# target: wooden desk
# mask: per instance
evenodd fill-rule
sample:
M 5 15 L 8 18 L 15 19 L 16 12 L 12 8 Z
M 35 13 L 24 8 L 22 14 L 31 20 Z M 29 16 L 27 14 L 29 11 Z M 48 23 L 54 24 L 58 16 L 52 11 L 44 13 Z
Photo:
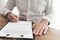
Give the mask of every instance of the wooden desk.
M 47 34 L 45 35 L 37 36 L 36 35 L 35 40 L 60 40 L 60 31 L 58 30 L 54 30 L 56 29 L 49 28 Z M 2 29 L 4 25 L 6 25 L 8 21 L 4 16 L 0 15 L 0 29 Z M 9 39 L 3 38 L 4 39 L 0 38 L 0 40 L 20 40 L 18 39 L 11 39 L 7 38 Z

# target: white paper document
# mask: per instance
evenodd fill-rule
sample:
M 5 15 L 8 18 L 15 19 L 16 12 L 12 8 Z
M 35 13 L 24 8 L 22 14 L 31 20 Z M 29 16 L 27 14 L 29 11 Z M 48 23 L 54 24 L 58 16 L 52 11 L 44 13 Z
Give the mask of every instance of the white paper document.
M 29 38 L 33 39 L 32 28 L 32 22 L 30 21 L 19 21 L 15 23 L 13 23 L 9 22 L 0 32 L 0 37 L 4 37 L 15 38 Z

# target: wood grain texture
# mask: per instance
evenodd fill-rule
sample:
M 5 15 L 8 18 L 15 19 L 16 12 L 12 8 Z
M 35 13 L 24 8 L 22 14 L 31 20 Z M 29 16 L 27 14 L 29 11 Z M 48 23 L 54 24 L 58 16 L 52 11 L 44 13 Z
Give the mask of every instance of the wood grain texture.
M 35 40 L 60 40 L 60 30 L 56 30 L 56 29 L 49 28 L 47 33 L 44 35 L 39 36 L 35 36 Z M 0 29 L 2 29 L 4 25 L 6 25 L 8 21 L 4 16 L 0 14 Z M 20 40 L 22 39 L 18 39 L 10 38 L 12 39 L 6 38 L 0 38 L 0 40 Z
M 2 29 L 8 22 L 8 21 L 1 13 L 0 15 L 0 29 Z
M 47 33 L 45 35 L 37 36 L 36 35 L 36 40 L 60 40 L 60 30 L 56 30 L 56 29 L 49 28 Z

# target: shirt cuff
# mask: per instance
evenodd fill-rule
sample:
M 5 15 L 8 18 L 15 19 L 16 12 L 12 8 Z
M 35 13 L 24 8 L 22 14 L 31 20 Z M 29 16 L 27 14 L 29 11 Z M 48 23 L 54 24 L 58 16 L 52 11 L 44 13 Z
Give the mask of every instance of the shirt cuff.
M 5 17 L 7 14 L 7 13 L 11 12 L 11 11 L 5 8 L 4 7 L 3 13 Z
M 45 16 L 41 19 L 46 19 L 50 22 L 52 21 L 47 17 Z

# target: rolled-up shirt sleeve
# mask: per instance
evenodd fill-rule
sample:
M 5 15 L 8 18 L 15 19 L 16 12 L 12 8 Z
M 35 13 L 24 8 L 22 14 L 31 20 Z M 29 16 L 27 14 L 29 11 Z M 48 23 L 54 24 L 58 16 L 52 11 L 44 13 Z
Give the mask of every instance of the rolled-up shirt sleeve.
M 12 11 L 15 6 L 14 0 L 8 0 L 6 4 L 3 9 L 3 13 L 6 17 L 6 14 Z
M 44 18 L 48 20 L 50 22 L 52 22 L 54 16 L 52 15 L 54 15 L 52 6 L 53 0 L 47 0 L 47 6 L 45 12 L 45 17 L 44 15 L 43 20 Z

